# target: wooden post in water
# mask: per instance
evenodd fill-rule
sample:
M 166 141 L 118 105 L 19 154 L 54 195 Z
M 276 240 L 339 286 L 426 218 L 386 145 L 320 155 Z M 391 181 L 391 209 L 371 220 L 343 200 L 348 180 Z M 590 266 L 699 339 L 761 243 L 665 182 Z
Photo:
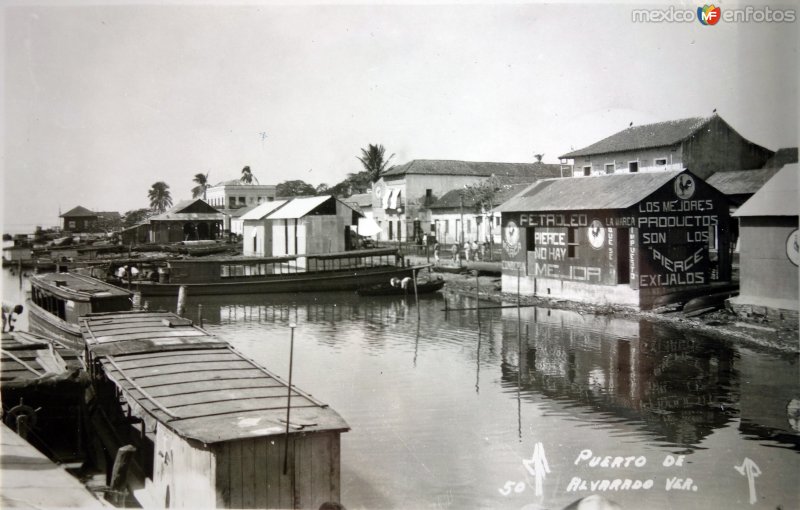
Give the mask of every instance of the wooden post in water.
M 203 308 L 202 304 L 198 304 L 198 322 L 200 327 L 202 328 L 203 326 Z
M 127 445 L 122 447 L 117 451 L 114 463 L 112 469 L 111 481 L 109 487 L 112 492 L 112 503 L 116 505 L 120 505 L 124 503 L 125 497 L 125 487 L 128 469 L 133 459 L 137 449 L 131 445 Z
M 290 339 L 290 352 L 289 369 L 288 384 L 287 407 L 286 422 L 285 445 L 284 455 L 283 474 L 286 475 L 288 470 L 288 452 L 289 438 L 290 416 L 291 394 L 293 363 L 293 351 L 294 331 L 297 324 L 291 323 L 290 326 L 291 330 Z
M 23 286 L 23 280 L 22 263 L 22 259 L 19 259 L 18 262 L 19 282 L 19 286 L 21 290 Z
M 186 290 L 186 286 L 181 285 L 179 288 L 178 294 L 177 309 L 177 315 L 183 317 L 185 313 Z
M 480 329 L 481 320 L 480 315 L 479 293 L 479 277 L 478 275 L 479 273 L 476 269 L 476 303 L 477 317 L 477 321 Z
M 414 290 L 416 308 L 418 321 L 419 321 L 420 317 L 419 303 L 418 298 L 418 293 L 416 279 L 416 270 L 412 270 L 412 279 Z

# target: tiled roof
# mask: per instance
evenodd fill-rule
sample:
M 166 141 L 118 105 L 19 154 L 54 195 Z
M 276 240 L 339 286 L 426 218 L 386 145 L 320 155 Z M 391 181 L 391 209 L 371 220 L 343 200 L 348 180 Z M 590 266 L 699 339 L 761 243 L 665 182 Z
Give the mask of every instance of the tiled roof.
M 786 165 L 781 169 L 732 215 L 736 217 L 769 216 L 798 216 L 798 173 L 800 165 L 795 163 Z
M 752 194 L 756 192 L 773 176 L 778 172 L 779 168 L 766 168 L 762 169 L 716 172 L 705 181 L 727 195 L 744 194 Z
M 601 209 L 625 209 L 639 202 L 681 173 L 681 171 L 662 171 L 654 172 L 606 175 L 591 177 L 539 180 L 500 206 L 495 210 L 505 212 L 532 211 L 551 211 Z
M 688 138 L 708 123 L 714 117 L 695 117 L 630 127 L 588 146 L 565 154 L 560 158 L 572 158 L 591 155 L 669 146 L 675 145 Z
M 779 148 L 772 157 L 765 163 L 764 168 L 780 168 L 787 164 L 798 162 L 798 147 L 792 147 L 790 148 Z
M 402 165 L 392 167 L 381 175 L 388 177 L 412 174 L 479 176 L 488 177 L 492 175 L 499 177 L 525 177 L 531 180 L 541 178 L 561 177 L 561 166 L 557 164 L 535 163 L 515 163 L 477 162 L 450 160 L 413 160 Z
M 462 190 L 456 189 L 446 193 L 428 208 L 433 210 L 461 208 L 461 194 Z M 493 205 L 500 205 L 511 197 L 517 194 L 530 186 L 530 183 L 523 183 L 519 184 L 509 184 L 501 186 L 501 188 L 496 194 L 494 198 Z M 474 209 L 475 205 L 475 200 L 470 197 L 465 197 L 463 205 L 465 209 Z
M 72 209 L 60 215 L 60 217 L 96 217 L 97 214 L 81 206 L 77 206 Z
M 354 194 L 347 198 L 342 199 L 343 202 L 350 204 L 354 204 L 362 208 L 367 208 L 372 206 L 372 193 L 362 193 L 360 194 Z

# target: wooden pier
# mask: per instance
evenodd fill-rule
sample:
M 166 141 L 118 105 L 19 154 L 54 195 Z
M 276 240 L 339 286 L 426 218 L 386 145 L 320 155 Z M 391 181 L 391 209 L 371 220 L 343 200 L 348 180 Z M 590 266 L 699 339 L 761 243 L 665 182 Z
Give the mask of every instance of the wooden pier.
M 113 508 L 110 504 L 97 498 L 76 479 L 60 466 L 54 463 L 2 423 L 0 430 L 0 507 L 5 508 Z

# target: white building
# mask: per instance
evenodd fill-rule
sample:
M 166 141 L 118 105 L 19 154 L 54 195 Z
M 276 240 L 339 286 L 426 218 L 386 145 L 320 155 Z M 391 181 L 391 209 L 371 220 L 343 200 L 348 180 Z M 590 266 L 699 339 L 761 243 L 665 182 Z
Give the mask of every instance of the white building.
M 232 209 L 255 205 L 274 200 L 276 196 L 276 185 L 247 184 L 237 179 L 221 182 L 211 187 L 206 190 L 206 202 L 219 209 L 220 208 Z

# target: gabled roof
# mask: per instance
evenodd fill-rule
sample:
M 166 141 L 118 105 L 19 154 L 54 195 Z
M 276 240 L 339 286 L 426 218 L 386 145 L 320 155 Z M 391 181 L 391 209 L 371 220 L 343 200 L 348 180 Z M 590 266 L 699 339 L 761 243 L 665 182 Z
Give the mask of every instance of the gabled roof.
M 461 208 L 461 190 L 457 189 L 447 192 L 428 208 L 432 210 Z M 512 184 L 502 185 L 495 195 L 493 202 L 494 206 L 504 203 L 507 200 L 530 186 L 530 183 L 523 183 L 519 184 Z M 463 204 L 465 210 L 475 209 L 475 200 L 471 197 L 465 197 Z
M 586 147 L 565 154 L 559 157 L 569 159 L 584 156 L 650 148 L 673 146 L 688 138 L 708 124 L 715 116 L 710 117 L 695 117 L 630 127 Z
M 244 221 L 249 220 L 259 220 L 263 219 L 271 213 L 286 204 L 287 200 L 278 200 L 274 201 L 266 202 L 260 204 L 241 216 L 240 219 Z
M 114 211 L 103 211 L 101 212 L 97 212 L 96 215 L 105 219 L 110 220 L 120 220 L 122 215 L 118 212 Z
M 790 148 L 779 148 L 772 157 L 765 163 L 764 168 L 780 168 L 787 164 L 798 162 L 798 147 L 792 147 Z
M 480 162 L 449 160 L 413 160 L 405 164 L 393 167 L 381 175 L 387 177 L 413 174 L 477 176 L 488 177 L 492 175 L 499 177 L 524 177 L 534 179 L 561 177 L 561 166 L 557 164 L 535 163 L 514 163 Z
M 800 167 L 797 162 L 784 166 L 732 215 L 736 217 L 769 216 L 798 216 L 798 174 Z
M 354 194 L 349 197 L 341 200 L 344 202 L 350 204 L 354 204 L 361 208 L 365 208 L 372 207 L 372 201 L 373 193 L 362 193 L 360 194 Z
M 223 214 L 200 198 L 188 200 L 182 201 L 169 210 L 161 214 L 151 217 L 149 221 L 192 220 L 223 220 Z
M 77 206 L 72 209 L 60 215 L 60 217 L 96 217 L 97 213 L 91 211 L 81 206 Z
M 530 186 L 498 207 L 496 211 L 508 212 L 529 211 L 548 211 L 602 209 L 625 209 L 639 202 L 681 173 L 681 171 L 650 172 L 606 175 L 591 177 L 540 180 Z
M 773 176 L 778 172 L 779 168 L 766 168 L 762 169 L 716 172 L 705 181 L 726 195 L 745 194 L 752 194 L 756 192 Z

